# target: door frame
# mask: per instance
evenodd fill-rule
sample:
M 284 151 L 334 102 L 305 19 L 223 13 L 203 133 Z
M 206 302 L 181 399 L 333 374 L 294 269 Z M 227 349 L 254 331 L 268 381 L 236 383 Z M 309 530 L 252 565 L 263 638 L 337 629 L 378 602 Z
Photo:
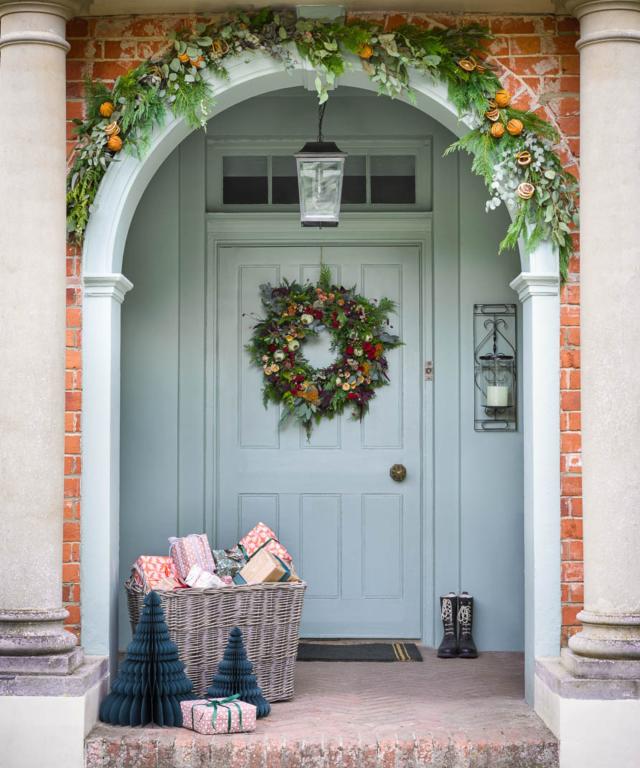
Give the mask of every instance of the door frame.
M 418 247 L 420 284 L 420 355 L 423 362 L 433 359 L 433 216 L 431 212 L 409 211 L 348 212 L 341 215 L 340 228 L 325 228 L 320 236 L 318 229 L 301 227 L 298 213 L 265 211 L 261 212 L 215 212 L 206 214 L 207 236 L 205 270 L 206 297 L 205 428 L 205 500 L 207 519 L 207 534 L 214 541 L 217 528 L 215 479 L 218 457 L 218 438 L 214 388 L 216 380 L 216 335 L 216 286 L 218 249 L 227 246 L 289 246 L 293 244 L 313 246 L 329 245 L 334 246 L 366 245 L 377 246 L 388 244 Z M 434 421 L 433 382 L 422 379 L 421 400 L 422 426 L 420 440 L 422 462 L 421 473 L 420 620 L 421 634 L 419 639 L 427 645 L 434 645 L 434 572 L 425 565 L 433 562 L 436 544 L 434 533 Z

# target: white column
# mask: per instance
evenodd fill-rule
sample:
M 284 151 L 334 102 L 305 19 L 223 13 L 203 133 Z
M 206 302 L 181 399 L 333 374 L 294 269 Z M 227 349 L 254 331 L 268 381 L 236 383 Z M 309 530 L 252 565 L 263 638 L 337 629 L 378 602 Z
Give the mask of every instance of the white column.
M 0 670 L 5 666 L 1 657 L 61 654 L 75 646 L 75 637 L 62 629 L 66 611 L 62 608 L 61 575 L 64 431 L 65 320 L 65 156 L 66 152 L 65 21 L 69 8 L 65 2 L 0 2 L 0 243 L 0 499 L 2 579 L 0 583 Z M 5 663 L 14 671 L 20 668 L 14 658 Z M 33 670 L 36 662 L 25 662 L 26 667 Z
M 560 646 L 561 615 L 560 598 L 560 478 L 559 455 L 560 450 L 559 397 L 559 278 L 557 268 L 557 255 L 549 248 L 540 248 L 537 255 L 539 263 L 531 266 L 545 271 L 522 272 L 511 284 L 523 305 L 521 396 L 524 446 L 525 584 L 525 692 L 528 702 L 533 703 L 535 658 L 559 655 Z
M 121 305 L 126 293 L 133 287 L 131 282 L 121 274 L 84 276 L 83 319 L 83 385 L 92 392 L 92 397 L 85 400 L 83 412 L 83 476 L 82 480 L 83 526 L 81 561 L 83 593 L 92 597 L 82 603 L 83 644 L 87 653 L 109 657 L 114 664 L 117 657 L 117 603 L 119 584 L 119 499 L 120 367 L 120 327 Z
M 637 190 L 640 170 L 640 0 L 573 0 L 570 5 L 581 24 L 581 37 L 577 44 L 581 61 L 581 312 L 582 399 L 585 608 L 578 616 L 584 627 L 568 644 L 576 654 L 607 659 L 640 659 L 640 392 L 640 219 Z

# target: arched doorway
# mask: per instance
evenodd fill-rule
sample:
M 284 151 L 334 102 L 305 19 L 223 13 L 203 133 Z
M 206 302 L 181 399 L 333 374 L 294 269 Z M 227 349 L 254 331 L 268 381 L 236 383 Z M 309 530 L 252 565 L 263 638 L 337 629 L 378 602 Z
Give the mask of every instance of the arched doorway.
M 119 587 L 117 555 L 118 550 L 119 456 L 120 303 L 131 284 L 121 273 L 124 246 L 134 210 L 151 178 L 171 152 L 190 132 L 182 121 L 172 120 L 154 134 L 150 151 L 142 163 L 129 157 L 112 168 L 102 184 L 85 242 L 85 385 L 83 511 L 83 611 L 84 643 L 90 652 L 115 653 L 116 600 Z M 537 253 L 522 259 L 523 273 L 515 280 L 522 298 L 527 299 L 523 316 L 523 370 L 525 449 L 525 545 L 526 643 L 530 663 L 536 655 L 545 655 L 544 638 L 554 637 L 554 626 L 559 623 L 559 535 L 555 535 L 554 523 L 558 516 L 557 445 L 557 375 L 549 361 L 557 361 L 558 336 L 552 319 L 557 312 L 557 263 L 550 249 L 540 248 Z M 219 112 L 256 95 L 292 86 L 292 76 L 282 72 L 277 62 L 258 56 L 252 62 L 235 62 L 228 82 L 216 86 Z M 416 76 L 416 106 L 454 132 L 463 132 L 442 89 Z M 371 91 L 371 85 L 363 73 L 353 70 L 341 82 Z M 304 86 L 312 78 L 301 62 L 293 75 Z M 534 498 L 533 486 L 542 483 L 546 499 Z M 546 408 L 537 414 L 542 401 Z

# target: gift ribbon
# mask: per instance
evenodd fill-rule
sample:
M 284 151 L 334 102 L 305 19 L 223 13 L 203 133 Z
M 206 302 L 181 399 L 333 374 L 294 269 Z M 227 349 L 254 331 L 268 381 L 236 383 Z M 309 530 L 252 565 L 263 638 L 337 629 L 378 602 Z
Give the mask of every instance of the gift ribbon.
M 240 698 L 240 693 L 220 700 L 212 700 L 203 706 L 213 708 L 212 717 L 212 725 L 216 728 L 218 709 L 220 707 L 227 710 L 227 732 L 230 732 L 232 727 L 232 711 L 228 704 L 234 704 L 238 712 L 239 724 L 240 730 L 242 730 L 243 724 L 242 709 L 237 700 Z M 195 730 L 195 721 L 194 716 L 195 706 L 191 708 L 192 722 L 192 729 Z

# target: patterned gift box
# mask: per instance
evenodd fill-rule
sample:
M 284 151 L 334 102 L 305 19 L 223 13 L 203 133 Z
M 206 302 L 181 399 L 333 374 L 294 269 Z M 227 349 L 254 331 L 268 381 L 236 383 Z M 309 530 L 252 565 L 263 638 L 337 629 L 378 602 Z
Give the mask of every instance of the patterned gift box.
M 191 534 L 187 536 L 179 538 L 173 537 L 169 537 L 170 549 L 170 554 L 173 559 L 178 574 L 181 579 L 185 580 L 192 566 L 197 564 L 205 571 L 215 573 L 215 566 L 210 546 L 206 534 Z
M 132 577 L 135 583 L 143 587 L 145 593 L 158 589 L 164 589 L 168 590 L 182 587 L 183 586 L 178 577 L 173 559 L 168 556 L 150 556 L 141 555 L 135 562 L 132 567 Z
M 240 701 L 238 695 L 220 699 L 206 699 L 182 701 L 181 706 L 183 721 L 183 727 L 204 734 L 218 734 L 248 732 L 256 730 L 256 706 Z
M 246 554 L 249 559 L 255 555 L 260 550 L 265 549 L 287 563 L 292 563 L 292 558 L 284 546 L 279 542 L 274 533 L 266 524 L 259 522 L 254 528 L 241 539 L 239 545 Z

